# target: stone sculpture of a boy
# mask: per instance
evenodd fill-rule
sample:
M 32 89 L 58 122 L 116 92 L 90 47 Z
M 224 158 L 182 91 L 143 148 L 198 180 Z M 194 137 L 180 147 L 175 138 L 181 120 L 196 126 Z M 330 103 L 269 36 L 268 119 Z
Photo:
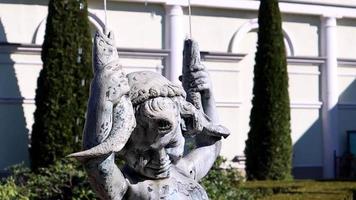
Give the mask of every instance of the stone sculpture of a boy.
M 171 82 L 157 73 L 145 71 L 130 73 L 125 77 L 119 64 L 112 32 L 107 35 L 97 32 L 94 43 L 94 79 L 91 86 L 91 91 L 88 106 L 87 121 L 85 125 L 83 147 L 85 151 L 71 154 L 83 163 L 88 173 L 91 185 L 101 199 L 156 200 L 162 199 L 179 200 L 207 200 L 208 196 L 203 188 L 197 182 L 206 175 L 220 152 L 222 136 L 226 137 L 229 133 L 227 129 L 219 125 L 210 79 L 206 70 L 202 67 L 199 58 L 188 75 L 182 78 L 185 92 L 182 87 Z M 203 110 L 198 109 L 186 100 L 186 91 L 203 93 L 201 102 Z M 185 135 L 198 137 L 195 149 L 184 155 Z M 125 160 L 125 166 L 120 170 L 115 164 L 115 153 Z M 193 54 L 199 56 L 198 49 L 193 49 Z

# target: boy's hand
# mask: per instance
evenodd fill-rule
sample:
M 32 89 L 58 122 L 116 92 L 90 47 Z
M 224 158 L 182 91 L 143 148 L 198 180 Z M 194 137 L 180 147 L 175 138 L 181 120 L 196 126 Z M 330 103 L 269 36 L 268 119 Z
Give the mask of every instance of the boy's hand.
M 192 78 L 189 85 L 190 88 L 189 91 L 197 92 L 201 93 L 203 98 L 210 98 L 212 90 L 212 85 L 211 80 L 209 74 L 206 69 L 202 69 L 202 70 L 191 72 L 191 78 Z

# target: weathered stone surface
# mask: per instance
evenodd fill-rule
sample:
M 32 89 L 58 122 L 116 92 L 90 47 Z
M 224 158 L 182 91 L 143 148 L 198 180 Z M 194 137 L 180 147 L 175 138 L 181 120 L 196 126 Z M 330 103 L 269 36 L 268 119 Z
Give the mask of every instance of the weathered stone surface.
M 91 93 L 88 105 L 87 122 L 85 126 L 83 146 L 84 151 L 69 155 L 78 159 L 83 163 L 89 175 L 90 183 L 101 199 L 118 199 L 147 200 L 151 199 L 190 200 L 207 200 L 208 196 L 203 188 L 197 182 L 208 173 L 220 151 L 221 143 L 221 138 L 229 136 L 229 131 L 218 123 L 214 99 L 212 93 L 210 79 L 207 72 L 200 62 L 199 51 L 196 43 L 186 47 L 185 52 L 191 52 L 189 58 L 189 69 L 185 71 L 182 81 L 184 88 L 171 82 L 159 74 L 147 71 L 133 72 L 124 77 L 117 55 L 112 34 L 106 35 L 97 32 L 94 44 L 94 70 L 95 74 L 91 87 Z M 197 147 L 184 155 L 185 136 L 197 137 Z M 115 152 L 125 159 L 125 166 L 120 171 L 115 164 Z M 194 95 L 198 98 L 191 98 L 187 102 L 185 90 L 190 95 Z
M 130 90 L 127 78 L 125 77 L 118 59 L 118 54 L 114 44 L 114 35 L 110 32 L 107 36 L 100 32 L 97 32 L 94 40 L 94 62 L 93 67 L 94 73 L 94 77 L 91 84 L 84 134 L 84 149 L 89 149 L 84 151 L 72 154 L 70 156 L 79 158 L 94 157 L 120 151 L 128 140 L 136 122 L 131 102 L 128 96 Z

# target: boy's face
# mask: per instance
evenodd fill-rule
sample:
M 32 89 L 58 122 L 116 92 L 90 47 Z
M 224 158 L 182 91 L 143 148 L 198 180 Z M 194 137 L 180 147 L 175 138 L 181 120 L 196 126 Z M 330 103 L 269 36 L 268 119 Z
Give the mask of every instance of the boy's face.
M 170 154 L 172 146 L 176 145 L 181 135 L 179 124 L 180 121 L 179 110 L 175 103 L 169 98 L 157 97 L 159 98 L 151 99 L 143 103 L 137 112 L 136 119 L 139 127 L 132 136 L 134 153 L 137 155 L 128 156 L 128 164 L 140 174 L 154 179 L 168 178 L 172 160 Z

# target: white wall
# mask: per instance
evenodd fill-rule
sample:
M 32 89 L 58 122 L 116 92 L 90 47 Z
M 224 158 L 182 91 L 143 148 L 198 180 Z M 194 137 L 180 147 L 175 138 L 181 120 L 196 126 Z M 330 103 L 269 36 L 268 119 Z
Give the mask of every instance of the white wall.
M 27 146 L 29 142 L 28 138 L 33 122 L 33 113 L 35 109 L 34 100 L 33 102 L 37 81 L 37 77 L 42 65 L 39 55 L 13 53 L 9 53 L 6 48 L 0 46 L 0 140 L 0 169 L 15 164 L 23 162 L 29 164 Z M 31 1 L 26 2 L 14 0 L 10 3 L 6 0 L 4 4 L 0 0 L 0 42 L 15 43 L 23 43 L 28 44 L 33 43 L 36 31 L 41 21 L 46 16 L 47 10 L 46 2 L 43 1 L 38 4 Z
M 356 130 L 355 122 L 356 112 L 356 93 L 355 95 L 356 87 L 356 66 L 344 66 L 340 65 L 338 68 L 339 92 L 339 107 L 338 105 L 339 113 L 339 136 L 341 152 L 345 152 L 347 145 L 347 137 L 346 132 L 350 130 Z
M 161 49 L 164 45 L 163 44 L 164 39 L 163 35 L 164 27 L 161 25 L 164 24 L 164 8 L 162 5 L 152 4 L 148 4 L 146 7 L 145 4 L 116 2 L 108 1 L 107 6 L 107 25 L 117 36 L 116 40 L 118 46 L 122 47 L 141 48 Z M 91 12 L 98 15 L 104 22 L 103 1 L 89 0 L 89 6 Z
M 287 32 L 291 39 L 293 43 L 295 54 L 295 56 L 312 56 L 316 57 L 320 55 L 319 50 L 319 34 L 320 18 L 313 16 L 302 16 L 298 15 L 284 14 L 283 17 L 283 29 Z
M 30 4 L 22 3 L 23 1 L 14 0 L 10 3 L 3 3 L 0 1 L 1 6 L 0 7 L 0 20 L 5 30 L 6 41 L 13 43 L 24 43 L 26 44 L 33 43 L 35 33 L 38 26 L 42 20 L 46 17 L 47 11 L 47 4 L 44 2 L 38 5 L 36 4 Z M 3 37 L 0 40 L 1 41 L 5 41 Z
M 355 28 L 356 24 L 356 20 L 354 19 L 338 19 L 337 23 L 338 27 L 337 26 L 338 42 L 338 57 L 341 58 L 356 58 L 356 37 L 351 37 L 356 35 L 356 30 Z

